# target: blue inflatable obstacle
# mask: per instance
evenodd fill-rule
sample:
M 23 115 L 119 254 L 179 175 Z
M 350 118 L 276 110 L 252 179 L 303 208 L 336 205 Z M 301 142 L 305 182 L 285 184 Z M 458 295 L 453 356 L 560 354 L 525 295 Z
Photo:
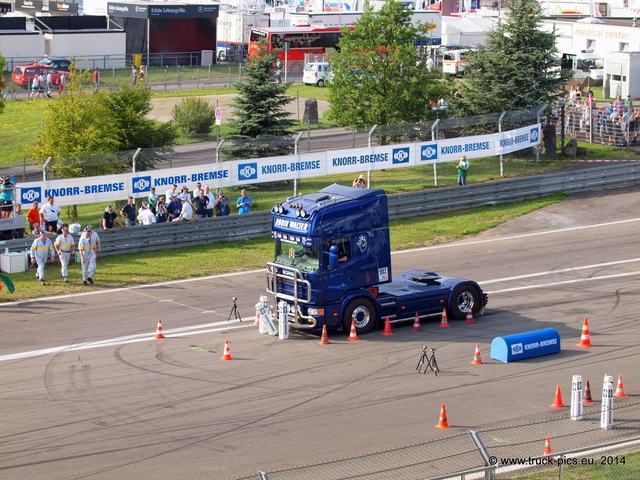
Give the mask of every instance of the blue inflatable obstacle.
M 559 334 L 554 328 L 547 328 L 539 330 L 504 336 L 494 338 L 491 344 L 491 349 L 490 358 L 507 363 L 524 359 L 561 352 L 561 343 Z

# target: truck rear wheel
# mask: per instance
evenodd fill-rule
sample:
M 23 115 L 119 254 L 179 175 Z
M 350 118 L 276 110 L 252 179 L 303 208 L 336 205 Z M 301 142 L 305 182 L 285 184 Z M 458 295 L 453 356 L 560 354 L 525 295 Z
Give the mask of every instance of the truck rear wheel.
M 461 320 L 465 319 L 466 315 L 469 310 L 474 314 L 477 312 L 480 304 L 480 297 L 476 288 L 469 285 L 465 285 L 456 288 L 451 297 L 449 310 L 453 318 Z
M 365 334 L 371 332 L 374 327 L 376 322 L 377 314 L 374 304 L 368 298 L 356 298 L 349 302 L 343 314 L 343 327 L 345 332 L 349 333 L 351 328 L 352 321 L 355 321 L 356 330 L 357 334 Z

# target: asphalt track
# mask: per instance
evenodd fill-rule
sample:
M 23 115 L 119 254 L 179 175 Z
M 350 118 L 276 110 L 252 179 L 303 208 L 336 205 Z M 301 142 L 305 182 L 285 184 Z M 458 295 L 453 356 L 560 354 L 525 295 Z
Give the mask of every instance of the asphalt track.
M 394 273 L 418 267 L 477 280 L 490 295 L 487 313 L 471 325 L 452 320 L 452 328 L 440 329 L 435 321 L 423 325 L 422 332 L 412 332 L 411 325 L 394 327 L 393 337 L 382 337 L 379 330 L 350 343 L 344 335 L 331 335 L 331 345 L 319 345 L 317 336 L 294 333 L 288 341 L 260 334 L 253 326 L 254 306 L 266 284 L 264 271 L 257 271 L 1 305 L 0 367 L 2 426 L 0 433 L 0 478 L 18 479 L 229 478 L 293 464 L 308 463 L 442 437 L 443 431 L 435 428 L 441 403 L 446 403 L 451 432 L 515 422 L 523 417 L 548 416 L 558 383 L 569 393 L 571 375 L 581 374 L 597 386 L 605 373 L 624 376 L 629 402 L 640 393 L 640 371 L 637 367 L 640 301 L 640 189 L 626 189 L 593 196 L 578 196 L 465 241 L 393 254 Z M 563 353 L 505 365 L 489 358 L 489 344 L 495 336 L 549 327 L 559 329 L 563 344 Z M 424 344 L 436 348 L 441 375 L 417 375 L 415 368 Z M 593 349 L 577 348 L 584 317 L 589 317 Z M 244 322 L 227 321 L 235 296 Z M 480 342 L 484 365 L 471 365 L 475 344 Z M 158 318 L 163 320 L 165 339 L 153 339 Z M 229 340 L 233 361 L 222 361 L 224 341 Z M 180 268 L 166 263 L 159 268 Z

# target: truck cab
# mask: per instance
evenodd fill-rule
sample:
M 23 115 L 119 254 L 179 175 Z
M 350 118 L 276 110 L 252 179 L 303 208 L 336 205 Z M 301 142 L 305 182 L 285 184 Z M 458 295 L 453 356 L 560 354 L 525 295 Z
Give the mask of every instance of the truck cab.
M 486 296 L 475 282 L 440 276 L 433 272 L 412 269 L 396 279 L 392 278 L 387 197 L 383 190 L 356 189 L 335 184 L 316 193 L 291 197 L 273 207 L 272 236 L 275 242 L 274 261 L 267 264 L 267 291 L 274 295 L 276 304 L 283 301 L 289 305 L 288 325 L 294 329 L 316 331 L 325 326 L 329 329 L 348 332 L 353 321 L 358 334 L 367 333 L 389 318 L 392 323 L 413 320 L 416 313 L 421 317 L 439 316 L 446 307 L 454 318 L 464 318 L 467 311 L 480 312 L 486 303 Z

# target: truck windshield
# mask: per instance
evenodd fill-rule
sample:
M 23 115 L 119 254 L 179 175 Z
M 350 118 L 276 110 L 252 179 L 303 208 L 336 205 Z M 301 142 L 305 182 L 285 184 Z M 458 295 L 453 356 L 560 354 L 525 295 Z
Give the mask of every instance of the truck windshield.
M 300 245 L 291 243 L 287 243 L 277 240 L 275 247 L 275 263 L 280 265 L 294 267 L 300 270 L 307 271 L 317 271 L 320 267 L 321 251 L 320 247 L 304 247 Z

